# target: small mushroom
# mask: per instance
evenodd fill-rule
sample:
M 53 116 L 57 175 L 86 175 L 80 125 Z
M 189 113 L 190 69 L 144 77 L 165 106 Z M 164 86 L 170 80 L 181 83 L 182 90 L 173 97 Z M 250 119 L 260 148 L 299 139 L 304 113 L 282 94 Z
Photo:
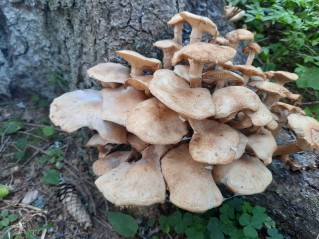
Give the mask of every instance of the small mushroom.
M 247 46 L 243 48 L 243 53 L 245 54 L 249 53 L 249 55 L 246 62 L 246 65 L 251 65 L 254 59 L 255 54 L 260 54 L 261 52 L 261 48 L 258 43 L 253 42 L 249 42 Z
M 234 192 L 241 195 L 250 195 L 263 192 L 266 188 L 272 181 L 272 174 L 262 162 L 257 158 L 245 155 L 240 158 L 241 159 L 236 160 L 229 164 L 225 165 L 218 165 L 213 168 L 213 175 L 214 179 L 217 183 L 221 183 L 225 185 L 229 189 Z
M 180 50 L 175 53 L 172 60 L 172 64 L 175 66 L 177 63 L 184 59 L 189 59 L 190 67 L 189 73 L 190 75 L 190 84 L 192 88 L 201 87 L 201 80 L 202 76 L 203 64 L 208 63 L 213 63 L 215 64 L 224 63 L 234 58 L 236 54 L 235 50 L 229 47 L 225 46 L 221 46 L 213 44 L 201 42 L 196 42 L 198 43 L 191 44 L 184 47 Z
M 139 104 L 128 113 L 126 121 L 127 122 L 126 126 L 128 131 L 133 133 L 146 142 L 152 144 L 174 144 L 180 142 L 183 136 L 188 132 L 186 123 L 181 121 L 178 114 L 166 106 L 155 98 L 151 98 Z
M 245 86 L 248 82 L 250 77 L 254 76 L 258 76 L 263 78 L 264 79 L 266 78 L 265 74 L 253 66 L 251 65 L 238 65 L 222 64 L 223 69 L 233 70 L 240 71 L 243 75 L 244 80 L 245 78 Z
M 175 41 L 173 40 L 160 40 L 162 41 L 158 41 L 153 44 L 156 47 L 162 50 L 163 52 L 163 68 L 166 69 L 170 69 L 172 65 L 172 61 L 171 61 L 174 54 L 174 53 L 182 48 L 182 46 Z
M 87 70 L 87 72 L 88 76 L 97 80 L 101 83 L 103 87 L 108 88 L 116 88 L 124 84 L 127 79 L 129 78 L 129 68 L 120 64 L 108 62 L 109 63 L 101 63 Z
M 236 29 L 238 30 L 234 30 L 226 34 L 225 37 L 230 42 L 229 46 L 235 49 L 237 49 L 237 44 L 238 46 L 239 41 L 248 40 L 246 41 L 252 42 L 254 38 L 254 34 L 251 32 L 245 29 Z
M 184 11 L 179 13 L 182 18 L 191 25 L 192 29 L 190 37 L 190 44 L 198 42 L 200 42 L 204 33 L 211 35 L 215 38 L 217 38 L 218 34 L 217 26 L 210 19 L 206 17 L 196 15 L 186 11 Z
M 174 36 L 173 40 L 177 42 L 178 44 L 182 45 L 182 37 L 183 25 L 185 21 L 182 16 L 179 13 L 175 15 L 166 23 L 170 26 L 174 26 Z
M 171 202 L 180 208 L 193 212 L 203 212 L 215 207 L 217 207 L 222 204 L 223 197 L 220 191 L 214 181 L 211 174 L 211 170 L 206 169 L 204 164 L 194 161 L 189 153 L 187 144 L 182 144 L 179 146 L 169 151 L 161 160 L 162 172 L 170 194 L 169 198 Z
M 268 78 L 274 78 L 277 84 L 282 85 L 282 86 L 287 83 L 292 81 L 296 81 L 299 78 L 297 74 L 284 71 L 269 71 L 265 73 Z
M 129 85 L 135 88 L 135 89 L 148 92 L 149 90 L 149 84 L 153 77 L 152 75 L 147 75 L 143 76 L 137 76 L 133 78 L 129 78 L 125 83 L 125 85 Z
M 150 90 L 153 95 L 168 107 L 173 110 L 179 114 L 183 117 L 188 118 L 201 120 L 215 115 L 215 106 L 209 91 L 203 88 L 191 88 L 186 81 L 179 77 L 175 75 L 173 71 L 162 69 L 164 70 L 159 70 L 154 73 L 154 76 L 150 84 Z
M 244 85 L 245 81 L 242 77 L 237 74 L 230 71 L 224 70 L 211 70 L 213 71 L 208 71 L 203 74 L 203 82 L 207 84 L 214 84 L 216 85 L 215 89 L 217 90 L 229 85 L 237 85 L 241 86 Z
M 88 127 L 91 129 L 97 130 L 100 136 L 105 140 L 110 143 L 115 143 L 119 144 L 126 143 L 126 129 L 123 127 L 114 123 L 102 120 L 102 113 L 101 109 L 102 103 L 102 98 L 99 91 L 91 90 L 78 90 L 66 93 L 54 99 L 50 106 L 50 119 L 56 126 L 60 126 L 63 131 L 70 133 L 75 131 L 83 127 Z
M 130 76 L 134 77 L 142 75 L 144 70 L 151 71 L 156 71 L 156 70 L 161 68 L 161 63 L 158 59 L 152 58 L 148 58 L 134 51 L 128 50 L 123 50 L 119 51 L 115 52 L 124 59 L 131 65 L 131 69 Z

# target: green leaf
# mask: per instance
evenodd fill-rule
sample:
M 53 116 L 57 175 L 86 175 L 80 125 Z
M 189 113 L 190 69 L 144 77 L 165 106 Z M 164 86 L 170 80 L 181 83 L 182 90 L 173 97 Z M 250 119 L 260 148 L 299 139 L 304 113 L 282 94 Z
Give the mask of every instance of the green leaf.
M 1 225 L 5 227 L 9 225 L 10 223 L 9 219 L 7 218 L 3 218 L 0 222 Z
M 319 82 L 318 78 L 319 72 L 319 68 L 317 67 L 307 68 L 309 67 L 301 67 L 299 64 L 299 66 L 296 70 L 297 74 L 299 74 L 299 78 L 296 82 L 296 83 L 299 88 L 306 88 L 308 87 L 317 90 L 319 90 Z
M 27 140 L 25 138 L 21 138 L 16 141 L 16 145 L 20 150 L 24 150 L 27 145 Z
M 38 160 L 40 164 L 43 164 L 47 162 L 47 156 L 46 155 L 42 155 L 39 159 L 40 160 Z
M 1 216 L 2 218 L 6 218 L 9 214 L 9 211 L 7 209 L 3 209 L 1 212 Z
M 165 233 L 169 233 L 170 229 L 170 227 L 168 223 L 168 217 L 162 215 L 161 217 L 160 215 L 159 222 L 161 226 L 161 230 Z
M 20 152 L 15 152 L 14 154 L 14 158 L 18 159 L 16 160 L 21 160 L 25 155 L 26 154 L 22 151 L 18 151 Z
M 245 201 L 244 203 L 243 201 L 243 211 L 247 213 L 251 213 L 253 208 L 250 203 Z
M 15 221 L 20 217 L 16 214 L 11 214 L 6 218 L 8 218 L 10 222 L 13 222 Z
M 108 215 L 108 219 L 113 228 L 116 232 L 122 236 L 127 237 L 132 237 L 136 234 L 138 229 L 138 225 L 135 219 L 129 215 L 119 212 L 109 212 Z
M 55 148 L 50 150 L 47 152 L 47 156 L 48 155 L 52 157 L 55 156 L 59 156 L 63 154 L 63 152 L 61 148 Z
M 50 170 L 45 171 L 44 175 L 41 180 L 43 183 L 51 185 L 57 185 L 59 184 L 60 174 L 59 172 L 53 169 L 48 169 Z
M 220 228 L 220 222 L 216 217 L 212 217 L 211 219 L 210 217 L 209 224 L 208 222 L 207 228 L 210 233 L 210 238 L 213 239 L 224 239 L 224 234 Z
M 245 236 L 249 238 L 254 238 L 258 237 L 258 234 L 255 228 L 254 228 L 250 225 L 248 225 L 244 227 L 243 230 Z
M 37 237 L 32 234 L 32 233 L 28 231 L 25 231 L 23 232 L 27 239 L 37 239 Z
M 8 134 L 12 134 L 17 132 L 23 128 L 24 126 L 25 125 L 21 122 L 11 121 L 12 122 L 8 122 L 6 125 L 5 133 Z
M 40 96 L 38 95 L 32 95 L 32 98 L 31 98 L 33 102 L 38 102 L 40 100 Z
M 52 124 L 52 126 L 50 126 L 42 128 L 42 131 L 44 135 L 48 137 L 53 135 L 55 132 L 55 128 Z
M 54 226 L 51 224 L 47 224 L 42 226 L 34 228 L 33 228 L 28 231 L 32 232 L 36 232 L 51 228 Z
M 260 230 L 262 228 L 264 220 L 262 220 L 262 218 L 255 215 L 254 214 L 251 218 L 251 220 L 250 225 L 254 227 L 255 229 Z
M 250 224 L 251 217 L 248 213 L 244 213 L 240 216 L 239 221 L 240 225 L 245 226 Z
M 224 203 L 219 209 L 220 213 L 227 216 L 228 218 L 233 219 L 234 219 L 234 208 L 230 207 L 231 206 L 227 203 Z
M 186 230 L 186 234 L 188 239 L 205 239 L 205 235 L 203 231 L 200 231 L 193 227 L 191 227 Z
M 3 198 L 8 195 L 10 190 L 9 191 L 9 187 L 5 185 L 0 185 L 0 199 Z
M 241 212 L 242 210 L 242 208 L 243 200 L 238 198 L 235 198 L 229 202 L 230 206 L 236 210 L 237 212 Z
M 182 215 L 180 211 L 177 211 L 175 212 L 171 215 L 168 217 L 168 224 L 171 226 L 175 226 L 177 224 L 182 222 Z

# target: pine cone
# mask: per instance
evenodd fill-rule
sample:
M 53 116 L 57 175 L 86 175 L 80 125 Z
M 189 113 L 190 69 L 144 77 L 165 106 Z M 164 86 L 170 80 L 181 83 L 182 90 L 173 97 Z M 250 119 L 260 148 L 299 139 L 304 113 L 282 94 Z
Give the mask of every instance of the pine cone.
M 57 196 L 60 202 L 62 202 L 65 206 L 68 212 L 79 224 L 83 225 L 85 230 L 86 229 L 92 226 L 92 223 L 89 215 L 80 199 L 76 189 L 74 185 L 68 184 L 60 184 L 58 189 L 57 192 Z

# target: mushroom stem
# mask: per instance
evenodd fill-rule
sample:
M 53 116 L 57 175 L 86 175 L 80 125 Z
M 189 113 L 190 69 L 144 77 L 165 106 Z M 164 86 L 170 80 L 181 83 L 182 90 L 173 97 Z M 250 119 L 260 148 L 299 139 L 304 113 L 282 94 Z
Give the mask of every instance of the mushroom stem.
M 173 53 L 175 52 L 163 50 L 163 68 L 166 69 L 171 69 L 172 65 L 172 60 L 171 60 L 173 56 L 172 52 Z
M 276 94 L 268 93 L 263 103 L 269 108 L 275 103 L 279 101 L 280 100 L 280 96 L 279 96 Z
M 133 77 L 139 76 L 143 75 L 143 68 L 142 68 L 136 66 L 132 66 L 131 69 L 130 76 Z
M 174 37 L 173 41 L 174 40 L 181 45 L 182 45 L 182 37 L 183 23 L 179 23 L 175 25 L 174 30 Z
M 189 58 L 190 67 L 189 71 L 190 79 L 190 84 L 191 88 L 196 88 L 201 87 L 201 83 L 202 75 L 203 65 L 202 63 L 198 63 L 190 59 Z
M 229 47 L 233 48 L 233 49 L 237 50 L 238 44 L 238 42 L 229 42 Z
M 190 39 L 190 44 L 198 42 L 200 42 L 203 34 L 201 30 L 195 27 L 193 27 L 191 32 Z
M 255 52 L 253 51 L 249 51 L 249 55 L 246 62 L 246 65 L 252 65 L 253 59 L 254 61 Z
M 288 155 L 296 152 L 303 151 L 297 144 L 297 142 L 293 144 L 278 145 L 276 150 L 273 154 L 273 156 L 282 155 Z

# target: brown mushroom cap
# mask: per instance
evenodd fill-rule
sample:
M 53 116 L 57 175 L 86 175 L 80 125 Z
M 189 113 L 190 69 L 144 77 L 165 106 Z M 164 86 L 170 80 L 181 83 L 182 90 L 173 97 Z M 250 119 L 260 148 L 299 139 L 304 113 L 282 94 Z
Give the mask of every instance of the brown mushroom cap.
M 125 88 L 123 87 L 112 89 L 106 88 L 101 91 L 101 95 L 103 100 L 102 106 L 102 110 L 101 119 L 109 121 L 125 126 L 126 124 L 126 116 L 128 112 L 141 102 L 142 102 L 148 98 L 141 92 L 129 86 Z
M 153 77 L 152 75 L 147 75 L 143 76 L 137 76 L 133 78 L 129 78 L 125 83 L 125 85 L 129 85 L 133 87 L 138 90 L 148 91 L 149 89 L 149 84 Z
M 224 69 L 235 70 L 242 72 L 244 76 L 245 75 L 250 77 L 253 76 L 259 76 L 263 78 L 266 78 L 265 74 L 262 72 L 261 72 L 255 67 L 251 65 L 236 65 L 222 64 L 222 66 Z
M 176 65 L 174 68 L 174 73 L 178 76 L 182 78 L 188 82 L 190 82 L 190 78 L 189 69 L 191 67 L 184 65 Z
M 163 203 L 165 199 L 165 183 L 161 172 L 159 159 L 172 147 L 168 145 L 151 145 L 142 151 L 142 159 L 134 163 L 128 163 L 126 162 L 122 163 L 117 167 L 109 171 L 97 179 L 95 183 L 99 190 L 102 192 L 106 199 L 118 206 L 147 206 L 156 203 Z
M 109 63 L 101 63 L 87 70 L 87 72 L 88 76 L 95 79 L 100 81 L 103 87 L 107 87 L 107 89 L 110 85 L 110 83 L 117 83 L 124 84 L 125 82 L 129 77 L 129 73 L 130 71 L 128 67 L 121 65 L 122 64 L 107 62 Z
M 259 82 L 259 81 L 257 82 L 250 82 L 248 85 L 256 87 L 258 90 L 267 93 L 272 93 L 277 95 L 283 98 L 284 98 L 290 93 L 292 93 L 289 90 L 282 86 L 278 84 L 266 81 Z
M 181 78 L 175 75 L 173 71 L 162 69 L 164 70 L 159 70 L 154 73 L 154 76 L 150 84 L 150 89 L 151 93 L 155 96 L 168 107 L 180 114 L 184 117 L 188 118 L 197 119 L 204 119 L 215 115 L 215 109 L 213 101 L 211 96 L 208 90 L 203 88 L 192 88 Z
M 236 50 L 226 46 L 221 46 L 213 44 L 202 42 L 197 42 L 192 44 L 184 46 L 182 49 L 176 52 L 175 53 L 172 60 L 172 63 L 174 66 L 179 62 L 184 59 L 191 59 L 195 61 L 193 62 L 204 63 L 213 63 L 215 64 L 224 63 L 231 60 L 235 57 L 236 53 Z
M 233 129 L 229 126 L 225 124 L 221 124 L 216 121 L 210 120 L 203 120 L 199 121 L 193 120 L 189 120 L 194 132 L 193 136 L 189 144 L 189 150 L 191 155 L 194 160 L 200 162 L 210 164 L 227 164 L 233 161 L 236 155 L 239 144 L 240 137 L 239 132 Z
M 253 134 L 248 136 L 248 142 L 247 147 L 256 154 L 257 157 L 263 161 L 265 165 L 269 165 L 272 161 L 272 156 L 275 151 L 277 147 L 277 144 L 271 132 L 265 129 L 263 129 L 257 134 Z
M 132 152 L 130 151 L 118 151 L 113 153 L 112 153 L 100 158 L 93 163 L 93 171 L 96 176 L 101 176 L 114 168 L 115 168 L 121 164 L 122 163 L 126 162 L 132 156 Z
M 232 86 L 224 88 L 215 91 L 212 97 L 215 104 L 216 109 L 216 113 L 215 118 L 225 118 L 240 111 L 248 110 L 253 111 L 257 111 L 260 105 L 260 100 L 257 94 L 256 94 L 251 90 L 247 88 L 240 86 Z
M 236 29 L 238 30 L 234 30 L 226 34 L 225 37 L 229 42 L 236 43 L 240 41 L 246 40 L 248 41 L 252 41 L 254 38 L 254 34 L 251 32 L 245 29 Z
M 158 59 L 152 58 L 148 58 L 134 51 L 128 50 L 122 50 L 120 51 L 116 51 L 116 53 L 124 59 L 132 66 L 130 75 L 133 77 L 140 75 L 142 75 L 143 71 L 143 70 L 154 71 L 161 68 L 161 63 Z
M 131 133 L 128 133 L 127 138 L 128 145 L 129 144 L 138 152 L 140 152 L 144 150 L 149 144 L 145 142 L 141 139 L 135 135 Z
M 126 129 L 121 126 L 111 122 L 103 121 L 101 115 L 102 98 L 99 91 L 91 90 L 78 90 L 70 92 L 64 94 L 59 97 L 54 99 L 50 106 L 50 119 L 56 126 L 60 126 L 63 131 L 70 133 L 75 131 L 83 127 L 88 127 L 91 129 L 97 130 L 100 136 L 105 140 L 110 143 L 117 143 L 119 144 L 126 143 Z
M 266 188 L 272 181 L 272 174 L 261 161 L 257 158 L 245 155 L 240 158 L 241 159 L 236 160 L 229 164 L 225 165 L 218 165 L 213 168 L 213 176 L 216 182 L 224 184 L 228 188 L 232 191 L 239 194 L 244 195 L 250 195 L 263 192 Z
M 261 103 L 260 101 L 258 110 L 254 112 L 250 111 L 246 111 L 246 113 L 250 118 L 254 126 L 264 126 L 271 122 L 273 119 L 272 113 L 269 110 L 262 102 Z
M 170 27 L 171 26 L 181 23 L 185 22 L 185 21 L 181 15 L 179 14 L 181 13 L 178 13 L 174 15 L 167 23 Z
M 218 34 L 219 34 L 217 28 L 216 24 L 212 22 L 209 18 L 193 14 L 189 12 L 185 11 L 179 13 L 181 17 L 191 25 L 192 29 L 192 33 L 190 37 L 191 39 L 194 38 L 198 41 L 201 41 L 201 38 L 204 32 L 215 37 L 213 38 L 217 38 Z
M 110 142 L 106 142 L 99 134 L 96 134 L 92 136 L 85 146 L 88 147 L 104 146 L 105 145 L 109 143 Z
M 163 51 L 163 67 L 166 69 L 170 69 L 172 65 L 172 61 L 171 60 L 175 52 L 181 49 L 182 47 L 182 45 L 181 45 L 174 40 L 162 40 L 155 42 L 153 45 Z
M 226 85 L 227 86 L 228 84 L 235 85 L 240 85 L 240 86 L 244 85 L 245 81 L 242 77 L 237 74 L 230 71 L 224 70 L 211 70 L 213 71 L 208 71 L 203 74 L 203 82 L 205 82 L 207 84 L 216 84 L 218 89 L 222 88 Z
M 186 210 L 194 212 L 203 212 L 222 204 L 223 198 L 212 177 L 210 170 L 205 169 L 205 165 L 194 161 L 189 153 L 187 144 L 183 144 L 169 151 L 161 160 L 162 172 L 170 192 L 170 201 L 177 206 Z
M 299 78 L 297 74 L 284 71 L 269 71 L 265 73 L 268 78 L 273 78 L 275 79 L 277 84 L 284 85 L 286 83 L 291 81 L 295 81 Z
M 298 114 L 290 114 L 288 117 L 288 125 L 291 130 L 293 130 L 297 137 L 298 141 L 298 145 L 301 149 L 306 150 L 311 148 L 312 149 L 319 149 L 319 122 L 316 120 L 310 117 Z
M 188 132 L 186 123 L 181 121 L 178 114 L 167 107 L 165 105 L 155 98 L 151 98 L 139 104 L 127 114 L 127 122 L 126 126 L 128 131 L 133 133 L 146 142 L 152 144 L 174 144 L 180 142 L 183 136 Z
M 262 53 L 261 52 L 261 48 L 260 45 L 254 42 L 249 42 L 251 43 L 247 43 L 249 44 L 243 48 L 243 53 L 246 54 L 251 53 L 249 52 L 254 52 L 258 54 Z

